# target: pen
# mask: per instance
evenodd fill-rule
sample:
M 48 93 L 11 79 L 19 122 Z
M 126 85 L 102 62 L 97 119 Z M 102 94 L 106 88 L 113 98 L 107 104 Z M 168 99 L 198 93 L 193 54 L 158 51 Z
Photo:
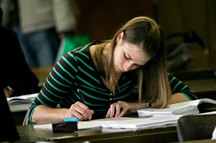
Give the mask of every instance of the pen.
M 81 100 L 81 101 L 84 105 L 84 98 L 81 92 L 80 90 L 79 92 L 79 88 L 77 91 Z M 90 120 L 89 117 L 88 120 Z
M 80 89 L 77 90 L 80 98 L 81 98 L 81 102 L 84 103 L 84 98 L 82 94 L 79 90 Z

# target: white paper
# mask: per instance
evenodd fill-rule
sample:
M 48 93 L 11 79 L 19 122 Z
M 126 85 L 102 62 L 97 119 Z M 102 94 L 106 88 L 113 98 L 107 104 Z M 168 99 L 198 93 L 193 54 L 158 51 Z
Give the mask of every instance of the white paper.
M 126 117 L 122 117 L 120 118 L 106 118 L 93 120 L 87 121 L 79 121 L 78 124 L 78 129 L 87 129 L 92 128 L 101 127 L 102 124 L 106 122 L 107 123 L 112 121 L 119 120 L 123 121 L 124 120 L 129 120 L 134 118 Z M 39 129 L 43 129 L 52 130 L 52 124 L 49 124 L 37 125 L 38 124 L 34 125 L 34 128 Z
M 173 115 L 171 116 L 158 116 L 147 118 L 136 118 L 128 120 L 118 121 L 114 121 L 103 123 L 102 126 L 104 128 L 130 128 L 134 129 L 143 128 L 147 128 L 151 127 L 162 126 L 170 124 L 177 124 L 178 119 L 183 115 Z
M 146 128 L 160 126 L 162 126 L 170 124 L 176 124 L 178 120 L 182 115 L 175 115 L 171 116 L 159 116 L 148 118 L 133 118 L 129 117 L 113 118 L 98 119 L 94 120 L 86 121 L 79 121 L 78 126 L 78 128 L 79 130 L 84 129 L 94 128 L 98 127 L 107 128 L 120 128 L 131 129 Z M 39 129 L 45 129 L 52 130 L 52 124 L 46 124 L 44 125 L 35 125 L 34 128 Z
M 8 104 L 13 105 L 25 104 L 30 103 L 37 97 L 38 93 L 35 93 L 31 94 L 24 95 L 13 97 L 7 98 Z

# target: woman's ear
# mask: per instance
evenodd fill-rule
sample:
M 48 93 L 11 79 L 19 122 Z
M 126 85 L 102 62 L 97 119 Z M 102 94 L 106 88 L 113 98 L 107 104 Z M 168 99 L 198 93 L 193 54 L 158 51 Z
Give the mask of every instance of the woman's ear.
M 119 33 L 116 39 L 116 43 L 117 43 L 121 40 L 123 40 L 124 34 L 123 30 L 122 32 Z

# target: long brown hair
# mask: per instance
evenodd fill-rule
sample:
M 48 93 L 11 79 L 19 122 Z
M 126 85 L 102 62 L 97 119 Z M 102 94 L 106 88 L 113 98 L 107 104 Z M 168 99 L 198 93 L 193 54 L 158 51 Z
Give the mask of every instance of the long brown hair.
M 171 92 L 167 74 L 166 57 L 165 47 L 164 40 L 164 34 L 160 26 L 151 18 L 142 16 L 143 17 L 137 17 L 127 22 L 123 27 L 119 29 L 110 41 L 106 41 L 103 43 L 98 45 L 97 48 L 92 56 L 100 75 L 104 77 L 107 82 L 109 83 L 110 89 L 114 94 L 116 89 L 118 86 L 116 78 L 115 80 L 115 75 L 113 59 L 114 48 L 116 47 L 116 39 L 118 35 L 122 32 L 124 32 L 124 36 L 123 39 L 127 42 L 134 44 L 141 45 L 142 49 L 151 59 L 150 61 L 140 68 L 136 69 L 138 85 L 139 89 L 139 102 L 152 102 L 158 100 L 162 103 L 162 107 L 167 106 L 170 101 L 171 97 Z M 110 42 L 110 46 L 109 50 L 105 56 L 103 53 L 105 44 Z

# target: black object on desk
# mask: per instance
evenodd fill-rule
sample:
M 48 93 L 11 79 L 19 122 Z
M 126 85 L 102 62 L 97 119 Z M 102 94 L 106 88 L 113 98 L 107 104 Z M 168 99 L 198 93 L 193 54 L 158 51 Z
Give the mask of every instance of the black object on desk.
M 75 121 L 70 121 L 72 122 L 67 122 L 57 123 L 53 123 L 52 125 L 53 131 L 54 133 L 65 132 L 72 132 L 70 133 L 77 131 L 78 130 L 77 126 L 77 122 Z
M 52 128 L 54 133 L 63 132 L 67 132 L 71 133 L 77 131 L 78 129 L 77 125 L 78 123 L 78 118 L 74 117 L 67 117 L 69 118 L 65 118 L 64 121 L 65 122 L 58 123 L 54 123 L 52 124 Z
M 16 141 L 20 139 L 13 120 L 8 104 L 3 90 L 3 88 L 0 84 L 0 110 L 1 108 L 3 112 L 3 116 L 1 116 L 0 120 L 2 132 L 1 133 L 0 142 L 3 141 L 9 141 L 11 142 Z

